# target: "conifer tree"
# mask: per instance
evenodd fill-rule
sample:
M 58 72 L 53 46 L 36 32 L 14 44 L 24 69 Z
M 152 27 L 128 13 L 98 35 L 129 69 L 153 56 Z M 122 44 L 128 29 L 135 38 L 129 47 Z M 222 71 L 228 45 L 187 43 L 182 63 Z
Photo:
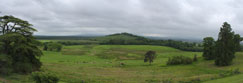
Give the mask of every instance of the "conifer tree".
M 226 66 L 231 64 L 233 60 L 234 56 L 235 57 L 234 53 L 235 55 L 236 42 L 234 42 L 234 33 L 231 28 L 231 25 L 226 22 L 225 21 L 223 25 L 220 29 L 219 36 L 218 34 L 218 39 L 216 43 L 216 47 L 215 52 L 216 50 L 215 56 L 216 56 L 215 60 L 215 64 L 218 66 Z

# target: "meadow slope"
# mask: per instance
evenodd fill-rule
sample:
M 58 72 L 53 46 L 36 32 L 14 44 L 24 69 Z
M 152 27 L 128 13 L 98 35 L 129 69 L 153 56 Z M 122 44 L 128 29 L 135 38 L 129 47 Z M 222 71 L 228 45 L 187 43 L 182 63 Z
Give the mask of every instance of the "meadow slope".
M 218 75 L 221 73 L 232 69 L 239 68 L 242 73 L 243 69 L 243 53 L 237 53 L 234 62 L 233 66 L 221 67 L 215 67 L 213 61 L 204 61 L 201 56 L 203 54 L 200 52 L 187 52 L 178 50 L 173 48 L 161 46 L 137 45 L 75 45 L 73 46 L 64 46 L 63 50 L 60 52 L 43 51 L 44 54 L 41 58 L 41 62 L 43 62 L 42 70 L 48 72 L 55 73 L 59 77 L 61 82 L 66 83 L 78 83 L 82 82 L 93 83 L 122 83 L 147 83 L 151 82 L 155 83 L 160 82 L 171 80 L 174 82 L 187 82 L 191 81 L 200 80 L 204 82 L 210 82 L 210 80 L 215 79 L 214 83 L 221 83 L 220 80 L 240 80 L 234 83 L 243 82 L 239 79 L 243 76 L 242 75 L 238 75 L 230 77 L 222 78 Z M 196 54 L 200 60 L 190 65 L 185 65 L 167 66 L 166 63 L 169 57 L 181 55 L 191 57 L 191 58 Z M 1 76 L 0 80 L 14 83 L 25 82 L 23 83 L 33 82 L 29 79 L 30 75 L 24 75 L 15 74 L 8 76 Z M 157 57 L 154 62 L 150 65 L 143 62 L 144 55 L 148 50 L 152 50 L 157 52 Z M 120 65 L 120 63 L 124 63 L 124 66 Z

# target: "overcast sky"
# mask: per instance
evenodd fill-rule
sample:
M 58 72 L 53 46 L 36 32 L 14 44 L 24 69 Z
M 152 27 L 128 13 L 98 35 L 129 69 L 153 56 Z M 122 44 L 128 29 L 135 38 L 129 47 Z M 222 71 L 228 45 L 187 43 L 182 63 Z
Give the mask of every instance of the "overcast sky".
M 226 21 L 231 24 L 232 27 L 235 32 L 243 35 L 243 0 L 0 0 L 0 15 L 12 15 L 19 18 L 26 20 L 32 24 L 39 30 L 34 35 L 104 35 L 121 32 L 127 32 L 145 36 L 169 37 L 190 38 L 201 38 L 209 36 L 217 37 L 220 26 Z

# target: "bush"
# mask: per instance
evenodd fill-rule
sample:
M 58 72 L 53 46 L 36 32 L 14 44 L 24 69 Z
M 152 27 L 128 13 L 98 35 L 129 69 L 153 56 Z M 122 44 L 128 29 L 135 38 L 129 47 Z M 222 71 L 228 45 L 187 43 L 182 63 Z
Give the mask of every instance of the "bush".
M 154 51 L 148 51 L 145 55 L 144 62 L 149 62 L 151 64 L 156 57 L 156 52 Z
M 58 83 L 59 79 L 56 75 L 44 72 L 33 72 L 31 76 L 33 80 L 37 83 Z
M 191 58 L 183 56 L 174 56 L 171 58 L 169 58 L 168 62 L 167 60 L 167 65 L 173 65 L 186 64 L 192 64 L 193 60 Z
M 197 56 L 198 55 L 194 55 L 193 61 L 196 61 L 194 62 L 198 61 Z
M 44 43 L 44 45 L 43 50 L 48 51 L 48 50 L 51 51 L 55 51 L 60 52 L 62 49 L 62 44 L 54 42 L 48 42 Z
M 230 76 L 238 74 L 240 74 L 239 68 L 235 68 L 237 69 L 227 71 L 219 74 L 219 76 L 224 77 Z

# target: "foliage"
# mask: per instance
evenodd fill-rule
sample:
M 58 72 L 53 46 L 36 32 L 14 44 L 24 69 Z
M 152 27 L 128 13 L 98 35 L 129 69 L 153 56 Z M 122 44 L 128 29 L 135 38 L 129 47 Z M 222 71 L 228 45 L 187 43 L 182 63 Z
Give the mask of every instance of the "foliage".
M 233 42 L 234 40 L 235 51 L 241 51 L 241 47 L 240 43 L 243 39 L 241 38 L 239 34 L 235 34 L 234 37 Z
M 154 51 L 148 51 L 145 55 L 144 62 L 149 62 L 151 64 L 156 57 L 156 52 Z
M 213 38 L 211 37 L 207 37 L 203 39 L 203 47 L 204 45 L 203 54 L 204 59 L 208 60 L 212 60 L 215 59 L 214 50 L 215 52 L 215 42 Z
M 56 51 L 60 52 L 62 49 L 62 44 L 54 42 L 45 42 L 44 45 L 43 50 L 48 51 Z
M 44 43 L 44 45 L 43 50 L 45 51 L 49 50 L 48 49 L 47 43 Z
M 33 71 L 37 70 L 41 67 L 41 63 L 39 59 L 39 58 L 42 54 L 41 50 L 36 46 L 40 45 L 40 42 L 36 40 L 35 39 L 32 35 L 36 30 L 32 27 L 32 25 L 28 23 L 28 22 L 12 16 L 2 16 L 4 17 L 0 17 L 0 27 L 3 29 L 1 30 L 2 36 L 1 34 L 0 39 L 1 51 L 0 49 L 1 54 L 6 54 L 8 58 L 11 68 L 14 72 L 23 73 L 29 73 Z
M 28 23 L 28 21 L 25 21 L 21 19 L 17 18 L 13 16 L 6 16 L 8 15 L 0 17 L 0 25 L 1 29 L 0 33 L 4 34 L 3 35 L 10 32 L 15 32 L 25 35 L 32 35 L 33 31 L 38 31 L 32 27 L 33 25 Z
M 219 36 L 218 34 L 218 39 L 216 43 L 216 52 L 215 56 L 216 56 L 215 64 L 218 66 L 224 66 L 231 65 L 232 62 L 234 57 L 235 57 L 235 52 L 237 51 L 239 43 L 240 43 L 239 35 L 234 35 L 234 33 L 231 28 L 230 24 L 229 24 L 226 22 L 225 21 L 223 25 L 220 29 Z
M 231 70 L 218 74 L 222 77 L 225 77 L 234 75 L 239 74 L 240 74 L 239 68 L 237 68 L 233 70 L 232 68 Z
M 197 55 L 195 53 L 193 60 L 194 61 L 198 61 Z
M 169 58 L 168 62 L 167 60 L 167 65 L 173 65 L 186 64 L 192 64 L 193 60 L 189 57 L 183 56 L 174 56 L 171 58 Z
M 3 54 L 7 54 L 10 58 L 11 62 L 11 64 L 15 72 L 19 72 L 26 73 L 39 69 L 41 65 L 39 58 L 42 54 L 42 53 L 37 46 L 38 43 L 36 43 L 37 41 L 31 36 L 25 36 L 18 33 L 6 33 L 6 34 L 1 36 L 0 39 L 0 41 L 4 42 L 3 48 L 4 48 Z
M 12 72 L 11 65 L 11 61 L 10 61 L 8 56 L 3 54 L 0 54 L 0 74 L 5 75 L 7 75 L 11 73 Z
M 33 72 L 31 76 L 33 80 L 37 83 L 58 83 L 59 79 L 56 75 L 50 73 L 42 72 Z

